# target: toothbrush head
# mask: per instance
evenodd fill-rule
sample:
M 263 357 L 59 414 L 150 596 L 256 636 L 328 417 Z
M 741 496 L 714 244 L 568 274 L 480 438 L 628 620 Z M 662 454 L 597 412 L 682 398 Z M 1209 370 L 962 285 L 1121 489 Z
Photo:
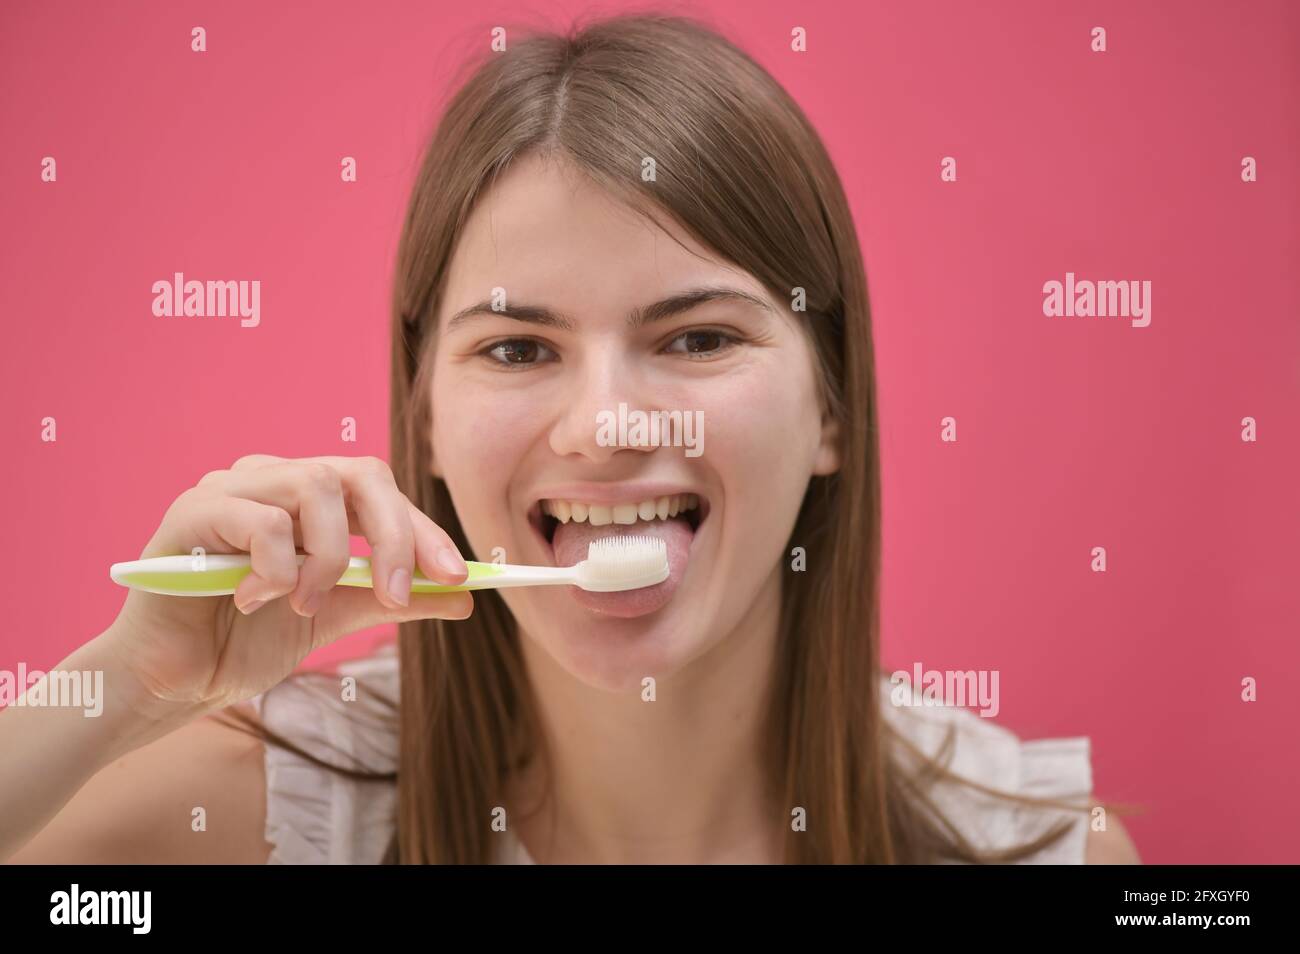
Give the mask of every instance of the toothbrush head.
M 576 565 L 579 587 L 589 592 L 615 592 L 651 586 L 663 582 L 670 574 L 665 541 L 657 537 L 644 535 L 606 537 L 589 543 L 588 558 Z

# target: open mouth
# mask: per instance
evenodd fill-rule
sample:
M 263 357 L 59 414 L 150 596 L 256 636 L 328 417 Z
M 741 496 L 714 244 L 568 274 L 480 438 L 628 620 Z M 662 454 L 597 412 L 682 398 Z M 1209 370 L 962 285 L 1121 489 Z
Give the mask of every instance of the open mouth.
M 610 535 L 640 532 L 636 528 L 643 530 L 654 523 L 675 520 L 684 521 L 693 535 L 708 514 L 708 500 L 696 494 L 683 492 L 632 502 L 605 504 L 566 499 L 548 498 L 535 501 L 529 512 L 530 522 L 547 544 L 553 544 L 557 529 L 564 524 L 587 524 L 593 528 L 607 527 Z
M 538 499 L 529 509 L 529 521 L 555 566 L 572 566 L 585 559 L 590 542 L 609 536 L 646 535 L 664 540 L 669 562 L 669 578 L 653 586 L 613 593 L 590 593 L 575 587 L 569 588 L 573 598 L 586 607 L 606 615 L 628 618 L 647 614 L 667 604 L 684 578 L 696 534 L 708 518 L 710 508 L 708 498 L 689 490 L 617 501 L 606 495 L 602 502 L 555 496 Z

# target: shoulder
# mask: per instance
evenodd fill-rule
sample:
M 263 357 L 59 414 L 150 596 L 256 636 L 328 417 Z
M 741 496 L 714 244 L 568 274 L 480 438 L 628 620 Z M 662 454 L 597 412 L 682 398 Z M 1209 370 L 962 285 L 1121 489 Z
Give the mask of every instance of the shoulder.
M 1092 778 L 1090 739 L 1082 736 L 1024 739 L 985 716 L 961 706 L 935 704 L 907 683 L 882 676 L 881 695 L 882 718 L 901 744 L 896 755 L 903 766 L 933 759 L 956 775 L 980 786 L 1013 796 L 1054 800 L 1068 807 L 1043 807 L 1019 802 L 950 781 L 937 782 L 928 794 L 947 819 L 980 850 L 1008 849 L 1026 843 L 1061 825 L 1067 828 L 1065 835 L 1018 863 L 1079 864 L 1089 860 Z
M 366 773 L 396 773 L 399 759 L 398 708 L 400 682 L 396 646 L 390 643 L 368 656 L 339 665 L 336 672 L 299 672 L 251 701 L 264 726 L 327 765 L 270 742 L 264 754 L 266 796 L 265 839 L 272 847 L 267 863 L 376 863 L 381 861 L 395 824 L 396 786 L 394 781 L 355 778 L 330 766 Z
M 1139 854 L 1127 831 L 1118 818 L 1108 817 L 1106 830 L 1090 830 L 1087 840 L 1085 864 L 1141 864 Z
M 263 839 L 262 801 L 264 782 L 261 745 L 258 740 L 210 718 L 201 718 L 122 756 L 91 777 L 41 831 L 8 859 L 11 864 L 261 864 L 270 849 Z

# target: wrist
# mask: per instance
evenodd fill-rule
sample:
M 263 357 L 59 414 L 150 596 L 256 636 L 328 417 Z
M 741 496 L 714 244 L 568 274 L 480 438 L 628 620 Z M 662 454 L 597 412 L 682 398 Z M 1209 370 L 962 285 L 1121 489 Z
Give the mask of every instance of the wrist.
M 116 644 L 111 627 L 78 649 L 58 666 L 59 670 L 76 670 L 92 674 L 97 683 L 102 679 L 102 694 L 100 718 L 106 743 L 98 760 L 103 766 L 211 711 L 205 706 L 168 702 L 153 692 L 126 662 Z

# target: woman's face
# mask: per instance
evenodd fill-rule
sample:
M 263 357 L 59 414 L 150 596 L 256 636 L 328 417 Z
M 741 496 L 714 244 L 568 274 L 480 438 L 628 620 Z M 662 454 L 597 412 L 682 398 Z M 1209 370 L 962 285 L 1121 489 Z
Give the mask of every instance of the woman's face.
M 455 249 L 440 310 L 432 388 L 433 472 L 445 480 L 473 552 L 466 558 L 563 567 L 585 558 L 589 540 L 615 534 L 653 534 L 666 540 L 671 577 L 653 588 L 597 595 L 570 586 L 500 590 L 523 633 L 578 680 L 613 691 L 639 691 L 643 677 L 666 677 L 728 639 L 750 610 L 775 594 L 788 540 L 811 475 L 837 468 L 832 428 L 822 422 L 811 345 L 796 322 L 810 319 L 769 295 L 756 279 L 715 257 L 663 216 L 665 233 L 566 165 L 531 157 L 514 163 L 477 205 Z M 692 304 L 677 297 L 703 289 L 735 292 Z

